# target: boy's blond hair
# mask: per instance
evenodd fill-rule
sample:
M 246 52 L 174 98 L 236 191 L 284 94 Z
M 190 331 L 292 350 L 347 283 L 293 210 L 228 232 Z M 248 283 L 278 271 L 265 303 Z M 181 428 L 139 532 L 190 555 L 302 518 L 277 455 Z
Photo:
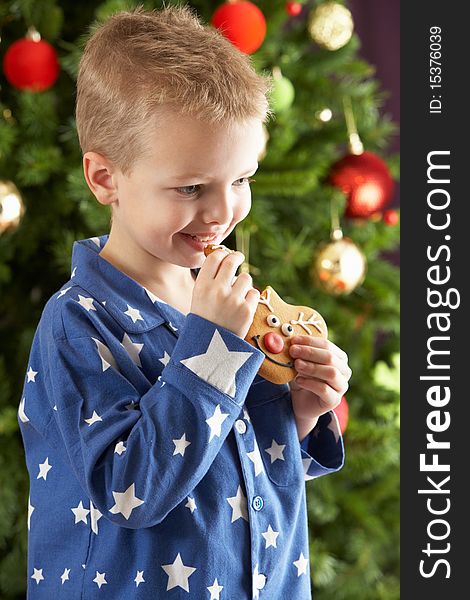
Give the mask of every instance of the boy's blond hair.
M 156 123 L 166 107 L 213 123 L 243 121 L 253 117 L 265 122 L 273 115 L 267 98 L 272 87 L 272 78 L 266 74 L 259 75 L 252 65 L 250 57 L 238 50 L 216 29 L 203 25 L 190 6 L 167 6 L 160 10 L 146 12 L 141 6 L 131 11 L 115 14 L 96 29 L 86 45 L 80 63 L 77 84 L 76 115 L 77 129 L 82 152 L 95 151 L 105 156 L 125 174 L 130 174 L 136 161 L 144 157 L 149 150 L 149 124 Z

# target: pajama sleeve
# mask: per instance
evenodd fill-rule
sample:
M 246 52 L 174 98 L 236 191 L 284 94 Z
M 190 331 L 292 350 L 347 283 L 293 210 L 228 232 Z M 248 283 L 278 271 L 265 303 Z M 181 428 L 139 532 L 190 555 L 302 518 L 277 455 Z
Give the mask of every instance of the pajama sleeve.
M 120 339 L 75 303 L 69 311 L 63 309 L 60 328 L 42 328 L 43 334 L 33 342 L 33 352 L 47 373 L 43 391 L 53 408 L 51 421 L 42 424 L 40 432 L 52 446 L 62 446 L 79 482 L 99 511 L 118 525 L 130 528 L 150 527 L 160 522 L 197 486 L 212 464 L 240 412 L 249 388 L 265 356 L 232 332 L 192 313 L 188 315 L 171 354 L 156 381 L 145 386 L 139 378 L 128 376 L 130 356 Z M 69 336 L 69 330 L 77 331 L 77 324 L 81 335 Z M 160 327 L 150 333 L 158 337 Z
M 311 432 L 301 441 L 301 452 L 304 465 L 305 475 L 305 479 L 308 480 L 340 470 L 344 464 L 344 448 L 343 441 L 338 420 L 334 411 L 330 411 L 319 417 L 317 424 Z

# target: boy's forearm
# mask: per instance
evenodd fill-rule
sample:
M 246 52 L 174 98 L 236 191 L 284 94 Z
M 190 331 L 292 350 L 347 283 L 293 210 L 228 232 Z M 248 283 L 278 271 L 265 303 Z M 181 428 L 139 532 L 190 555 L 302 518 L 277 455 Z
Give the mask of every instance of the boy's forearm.
M 316 425 L 318 421 L 318 417 L 310 419 L 303 419 L 299 418 L 295 415 L 298 436 L 299 442 L 302 442 L 307 435 L 311 432 Z

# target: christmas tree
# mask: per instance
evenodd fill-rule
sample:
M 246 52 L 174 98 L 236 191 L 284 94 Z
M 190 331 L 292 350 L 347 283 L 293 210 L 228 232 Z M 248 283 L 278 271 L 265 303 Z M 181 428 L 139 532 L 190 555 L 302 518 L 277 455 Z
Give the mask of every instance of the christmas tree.
M 398 159 L 386 151 L 396 127 L 381 109 L 385 97 L 370 65 L 359 58 L 360 40 L 354 32 L 353 21 L 344 2 L 287 2 L 283 0 L 257 0 L 244 15 L 233 15 L 232 42 L 250 55 L 257 70 L 274 74 L 272 101 L 275 116 L 266 126 L 266 148 L 255 178 L 252 211 L 225 244 L 244 251 L 256 287 L 271 285 L 290 304 L 313 306 L 327 319 L 330 339 L 348 353 L 353 375 L 342 409 L 344 424 L 349 406 L 349 420 L 345 432 L 346 464 L 340 473 L 307 482 L 312 588 L 316 600 L 385 600 L 399 598 L 399 438 L 398 387 L 399 279 L 397 269 L 384 256 L 398 245 L 398 211 L 387 210 L 393 180 L 398 174 Z M 166 4 L 190 4 L 205 23 L 210 23 L 221 3 L 210 0 L 151 2 L 43 0 L 4 0 L 0 7 L 0 58 L 4 67 L 0 80 L 0 437 L 0 598 L 24 598 L 26 571 L 28 482 L 17 418 L 33 334 L 46 300 L 69 278 L 72 241 L 108 233 L 110 213 L 95 201 L 84 180 L 74 120 L 74 85 L 83 44 L 93 24 L 114 13 L 141 5 L 150 10 Z M 238 2 L 224 8 L 230 12 Z

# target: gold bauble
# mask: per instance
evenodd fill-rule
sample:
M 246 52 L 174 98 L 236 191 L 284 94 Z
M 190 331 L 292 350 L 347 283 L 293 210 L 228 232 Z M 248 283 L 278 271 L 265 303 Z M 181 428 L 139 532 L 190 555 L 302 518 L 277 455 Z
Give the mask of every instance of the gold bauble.
M 367 265 L 365 256 L 358 246 L 350 239 L 345 236 L 340 239 L 336 239 L 320 244 L 315 254 L 314 261 L 312 265 L 311 274 L 314 281 L 320 288 L 329 294 L 334 295 L 346 295 L 350 293 L 363 282 L 365 276 Z
M 353 19 L 350 11 L 344 6 L 335 2 L 326 2 L 316 7 L 310 14 L 308 21 L 308 29 L 311 37 L 318 45 L 332 51 L 337 50 L 348 43 L 352 35 L 354 27 Z
M 0 234 L 1 234 L 8 229 L 16 227 L 20 222 L 25 210 L 21 195 L 17 187 L 10 181 L 0 180 Z

